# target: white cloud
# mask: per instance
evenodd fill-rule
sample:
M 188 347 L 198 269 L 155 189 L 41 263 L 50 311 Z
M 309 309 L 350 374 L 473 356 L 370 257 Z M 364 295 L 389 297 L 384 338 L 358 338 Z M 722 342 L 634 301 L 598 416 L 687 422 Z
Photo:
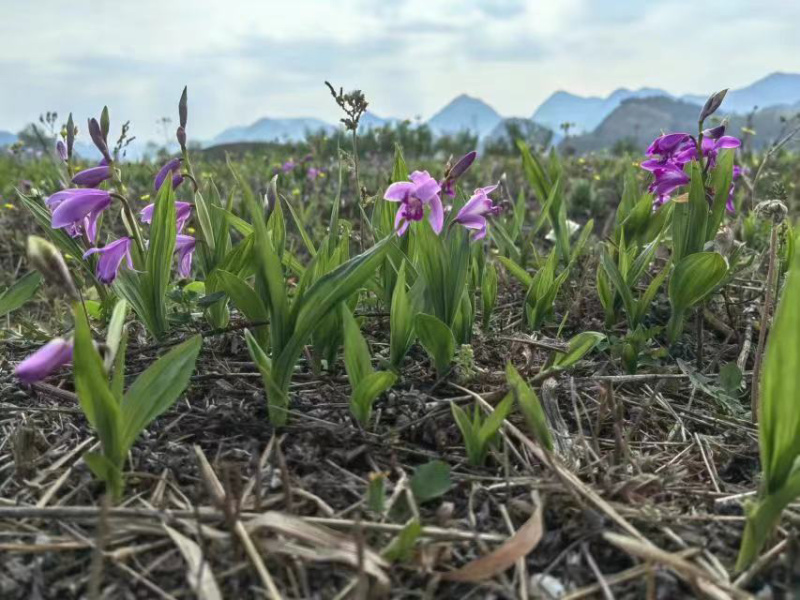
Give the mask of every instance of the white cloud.
M 1 59 L 0 129 L 18 129 L 50 108 L 64 115 L 72 109 L 81 121 L 108 103 L 115 120 L 132 119 L 135 133 L 144 138 L 158 137 L 157 118 L 173 116 L 181 86 L 190 85 L 190 135 L 207 139 L 229 125 L 248 123 L 262 116 L 310 115 L 334 121 L 339 118 L 322 82 L 364 89 L 376 113 L 404 117 L 429 116 L 459 92 L 479 96 L 505 114 L 530 115 L 538 104 L 558 88 L 586 94 L 605 94 L 618 87 L 658 86 L 680 94 L 741 86 L 775 70 L 796 70 L 800 40 L 795 31 L 800 9 L 794 0 L 767 0 L 757 5 L 746 0 L 662 0 L 646 3 L 623 0 L 439 0 L 343 0 L 333 3 L 305 0 L 282 2 L 263 0 L 139 0 L 135 2 L 103 3 L 86 0 L 41 0 L 5 6 L 0 31 L 5 46 Z

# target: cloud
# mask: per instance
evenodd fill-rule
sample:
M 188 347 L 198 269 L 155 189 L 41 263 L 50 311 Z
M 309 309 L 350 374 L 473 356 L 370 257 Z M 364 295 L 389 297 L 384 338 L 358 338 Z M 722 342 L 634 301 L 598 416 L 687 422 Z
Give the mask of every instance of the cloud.
M 314 116 L 335 122 L 339 115 L 322 82 L 327 79 L 338 86 L 363 89 L 377 114 L 402 117 L 430 116 L 460 92 L 483 98 L 505 115 L 528 115 L 553 91 L 564 88 L 579 94 L 606 94 L 618 87 L 656 86 L 677 93 L 703 93 L 722 87 L 740 87 L 775 70 L 796 71 L 800 41 L 795 25 L 800 19 L 800 5 L 792 0 L 767 0 L 757 5 L 746 0 L 659 0 L 647 3 L 631 0 L 436 0 L 365 0 L 266 2 L 262 0 L 139 0 L 134 3 L 100 3 L 90 0 L 39 0 L 5 5 L 0 34 L 5 43 L 0 72 L 5 91 L 0 96 L 0 129 L 16 130 L 45 110 L 73 111 L 80 123 L 108 103 L 114 122 L 130 119 L 139 138 L 160 138 L 158 118 L 175 115 L 177 99 L 184 84 L 190 87 L 190 136 L 207 140 L 228 126 L 250 123 L 264 116 Z

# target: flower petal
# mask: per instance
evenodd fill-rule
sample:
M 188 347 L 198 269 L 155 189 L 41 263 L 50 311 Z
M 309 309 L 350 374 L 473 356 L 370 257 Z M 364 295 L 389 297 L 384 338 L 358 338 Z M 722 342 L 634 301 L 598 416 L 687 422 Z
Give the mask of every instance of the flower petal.
M 384 195 L 385 200 L 397 202 L 404 199 L 414 191 L 414 184 L 409 182 L 395 182 L 388 187 Z
M 437 235 L 441 233 L 444 221 L 444 215 L 443 208 L 440 197 L 438 195 L 434 195 L 429 201 L 430 211 L 428 219 L 432 228 Z

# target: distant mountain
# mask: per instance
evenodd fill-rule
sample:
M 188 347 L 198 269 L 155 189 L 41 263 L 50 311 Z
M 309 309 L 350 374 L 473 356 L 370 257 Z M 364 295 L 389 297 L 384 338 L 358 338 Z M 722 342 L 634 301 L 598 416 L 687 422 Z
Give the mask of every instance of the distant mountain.
M 361 117 L 359 123 L 359 130 L 369 130 L 374 128 L 397 124 L 400 120 L 393 118 L 383 118 L 367 110 Z
M 17 141 L 17 136 L 11 132 L 5 131 L 0 130 L 0 147 L 9 146 L 13 144 Z
M 729 91 L 721 107 L 723 112 L 744 114 L 748 113 L 756 107 L 765 108 L 794 104 L 800 101 L 800 74 L 775 72 L 757 81 L 746 87 Z M 681 99 L 701 105 L 705 102 L 708 96 L 694 95 L 685 95 Z
M 501 122 L 502 118 L 493 108 L 481 100 L 462 94 L 454 99 L 426 122 L 435 135 L 455 135 L 464 131 L 468 131 L 481 137 L 489 133 Z
M 293 142 L 302 141 L 310 133 L 316 133 L 320 131 L 331 133 L 335 131 L 337 127 L 316 118 L 289 118 L 283 119 L 263 118 L 248 126 L 233 127 L 225 130 L 213 139 L 212 144 L 216 145 L 221 144 L 239 142 L 268 141 L 284 141 Z
M 523 139 L 529 146 L 545 148 L 555 141 L 554 132 L 530 119 L 520 118 L 505 118 L 500 121 L 491 132 L 481 139 L 481 143 L 484 147 L 489 146 L 502 146 L 509 147 L 517 139 Z
M 580 153 L 584 153 L 612 148 L 616 143 L 623 141 L 631 143 L 643 152 L 652 141 L 663 132 L 693 132 L 697 128 L 698 105 L 671 98 L 661 97 L 641 99 L 631 99 L 624 102 L 607 116 L 593 132 L 579 136 L 571 137 L 561 143 Z M 761 148 L 772 142 L 780 133 L 785 124 L 785 119 L 800 115 L 800 102 L 792 106 L 778 106 L 759 110 L 754 116 L 752 127 L 757 132 L 752 142 L 754 148 Z M 742 115 L 732 114 L 727 117 L 728 133 L 739 136 L 747 118 Z
M 610 113 L 624 101 L 633 98 L 643 98 L 661 96 L 670 96 L 665 90 L 650 88 L 642 88 L 638 90 L 630 90 L 622 88 L 616 90 L 606 97 L 585 97 L 562 91 L 555 92 L 533 113 L 532 120 L 556 132 L 560 130 L 562 124 L 567 122 L 574 124 L 573 131 L 579 133 L 591 132 Z

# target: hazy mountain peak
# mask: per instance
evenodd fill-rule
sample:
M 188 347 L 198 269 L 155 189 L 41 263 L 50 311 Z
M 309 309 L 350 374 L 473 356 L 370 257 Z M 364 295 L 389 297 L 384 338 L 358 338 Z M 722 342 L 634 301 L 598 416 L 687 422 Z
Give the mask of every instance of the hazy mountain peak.
M 491 106 L 482 100 L 465 94 L 461 94 L 452 100 L 429 120 L 428 124 L 433 132 L 438 135 L 453 135 L 463 131 L 469 131 L 481 137 L 491 131 L 503 119 Z

